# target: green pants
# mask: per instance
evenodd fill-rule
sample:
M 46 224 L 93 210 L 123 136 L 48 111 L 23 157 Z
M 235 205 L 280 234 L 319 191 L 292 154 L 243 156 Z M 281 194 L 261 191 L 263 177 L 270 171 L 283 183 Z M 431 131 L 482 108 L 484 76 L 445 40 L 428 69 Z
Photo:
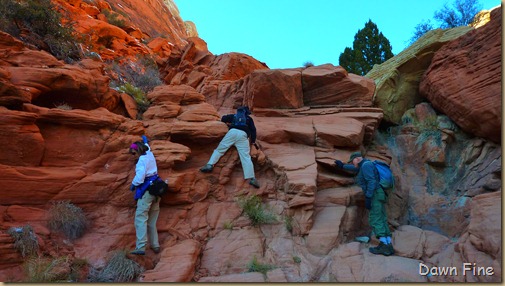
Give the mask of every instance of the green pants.
M 385 208 L 386 200 L 386 195 L 383 189 L 380 186 L 374 193 L 372 199 L 371 208 L 369 212 L 369 223 L 373 230 L 373 231 L 377 237 L 384 237 L 391 236 L 391 232 L 390 232 L 387 220 L 387 216 Z
M 160 200 L 156 197 L 151 195 L 146 191 L 142 198 L 137 200 L 137 207 L 135 216 L 136 242 L 136 249 L 141 249 L 145 250 L 148 238 L 149 238 L 150 246 L 154 248 L 159 246 L 158 236 L 156 224 L 159 214 L 160 210 L 159 203 Z

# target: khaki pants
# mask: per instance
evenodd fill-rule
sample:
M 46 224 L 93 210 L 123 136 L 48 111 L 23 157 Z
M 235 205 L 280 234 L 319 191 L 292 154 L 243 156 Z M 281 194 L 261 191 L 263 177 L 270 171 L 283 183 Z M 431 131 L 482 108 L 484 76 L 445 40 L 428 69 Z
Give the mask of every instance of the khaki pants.
M 160 199 L 154 196 L 150 195 L 148 191 L 146 191 L 143 196 L 143 197 L 137 200 L 137 205 L 135 217 L 136 241 L 136 249 L 141 249 L 145 250 L 148 238 L 151 247 L 159 247 L 158 235 L 157 230 L 156 224 L 159 214 L 160 210 L 159 203 Z
M 218 146 L 214 151 L 208 163 L 212 165 L 216 164 L 226 151 L 233 145 L 235 145 L 239 155 L 243 171 L 244 179 L 249 179 L 255 177 L 253 164 L 250 155 L 250 145 L 248 137 L 246 132 L 238 129 L 232 128 L 227 133 Z

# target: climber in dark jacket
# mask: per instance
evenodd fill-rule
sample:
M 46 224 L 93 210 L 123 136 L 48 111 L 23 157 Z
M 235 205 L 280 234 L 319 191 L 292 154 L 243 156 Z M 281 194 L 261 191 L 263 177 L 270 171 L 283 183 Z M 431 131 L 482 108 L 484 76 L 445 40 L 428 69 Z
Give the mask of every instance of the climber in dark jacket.
M 249 137 L 252 144 L 256 146 L 256 130 L 253 119 L 249 116 L 251 113 L 248 107 L 244 106 L 237 109 L 237 114 L 229 114 L 222 117 L 221 121 L 228 124 L 229 130 L 218 146 L 214 151 L 211 157 L 206 165 L 199 170 L 202 172 L 212 172 L 213 167 L 232 145 L 236 147 L 242 164 L 244 179 L 249 179 L 249 184 L 257 188 L 261 187 L 255 177 L 254 168 L 250 155 L 250 146 Z M 237 122 L 236 117 L 239 113 L 243 113 L 243 118 L 246 121 L 242 123 Z
M 350 159 L 346 164 L 339 160 L 335 161 L 337 168 L 356 173 L 356 183 L 361 187 L 365 197 L 365 208 L 369 210 L 369 223 L 380 242 L 377 247 L 372 247 L 369 249 L 372 254 L 382 254 L 386 256 L 394 254 L 394 250 L 391 241 L 391 233 L 389 229 L 385 207 L 386 199 L 386 195 L 383 189 L 379 183 L 379 174 L 373 162 L 367 159 L 363 158 L 361 152 L 355 152 L 351 154 Z

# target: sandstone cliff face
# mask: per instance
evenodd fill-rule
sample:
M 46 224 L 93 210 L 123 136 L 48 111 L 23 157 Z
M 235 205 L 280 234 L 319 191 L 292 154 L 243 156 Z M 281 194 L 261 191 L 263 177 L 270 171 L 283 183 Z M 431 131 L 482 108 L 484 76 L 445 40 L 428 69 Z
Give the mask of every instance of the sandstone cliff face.
M 373 97 L 376 87 L 373 80 L 348 73 L 340 67 L 329 65 L 300 69 L 273 70 L 248 55 L 233 53 L 216 56 L 209 52 L 203 40 L 186 34 L 173 2 L 72 2 L 59 3 L 80 16 L 85 10 L 94 25 L 104 25 L 117 40 L 110 51 L 103 52 L 101 56 L 111 58 L 139 53 L 157 53 L 164 82 L 146 95 L 151 103 L 141 120 L 134 120 L 135 101 L 111 88 L 102 62 L 88 59 L 68 66 L 46 53 L 33 50 L 4 33 L 0 33 L 0 135 L 10 140 L 8 151 L 0 152 L 0 177 L 2 201 L 0 208 L 0 280 L 23 281 L 27 276 L 20 270 L 25 258 L 15 250 L 12 237 L 5 232 L 11 227 L 32 226 L 40 246 L 38 255 L 53 258 L 65 256 L 70 260 L 86 259 L 90 268 L 103 269 L 110 252 L 134 247 L 135 235 L 133 220 L 135 205 L 128 186 L 134 175 L 135 162 L 127 151 L 128 146 L 145 133 L 150 139 L 161 177 L 169 179 L 170 193 L 162 198 L 158 229 L 162 250 L 158 255 L 148 249 L 146 257 L 130 257 L 146 269 L 138 280 L 146 282 L 352 282 L 501 281 L 501 255 L 499 222 L 501 217 L 501 148 L 495 143 L 463 133 L 447 116 L 439 114 L 427 103 L 416 105 L 402 115 L 407 123 L 392 130 L 393 138 L 381 141 L 376 135 L 384 116 L 383 109 L 374 106 Z M 397 180 L 396 189 L 387 203 L 397 256 L 374 256 L 367 251 L 370 245 L 353 242 L 354 237 L 368 233 L 363 194 L 350 175 L 334 169 L 334 159 L 346 161 L 352 151 L 365 151 L 368 158 L 390 161 Z M 256 190 L 243 180 L 239 157 L 233 148 L 225 154 L 209 175 L 198 172 L 228 129 L 218 118 L 242 104 L 250 105 L 258 131 L 259 149 L 250 148 L 260 188 Z M 53 202 L 66 200 L 82 208 L 91 223 L 83 237 L 72 241 L 48 227 L 48 210 Z M 464 262 L 474 262 L 495 268 L 494 276 L 425 277 L 418 274 L 419 262 L 432 266 L 459 266 Z M 255 226 L 240 207 L 239 200 L 252 194 L 260 197 L 264 207 L 277 219 L 274 223 Z M 119 7 L 129 14 L 131 9 L 141 9 L 130 19 L 138 29 L 119 31 L 106 25 L 100 11 Z M 141 39 L 160 29 L 170 40 L 156 39 L 145 45 L 128 39 Z M 273 268 L 265 273 L 247 272 L 254 259 Z M 162 25 L 150 18 L 153 11 L 171 19 Z M 60 102 L 68 103 L 73 109 L 59 107 Z M 444 88 L 435 85 L 434 89 L 441 93 Z M 71 265 L 59 270 L 70 272 Z

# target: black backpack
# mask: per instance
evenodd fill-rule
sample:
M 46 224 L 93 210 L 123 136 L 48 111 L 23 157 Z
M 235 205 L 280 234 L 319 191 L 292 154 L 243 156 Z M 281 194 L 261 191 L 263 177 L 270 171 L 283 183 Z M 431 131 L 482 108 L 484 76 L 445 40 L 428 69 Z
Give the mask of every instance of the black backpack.
M 234 116 L 232 124 L 232 126 L 247 126 L 247 122 L 246 124 L 247 119 L 246 110 L 242 108 L 239 108 Z
M 164 195 L 168 192 L 168 184 L 160 178 L 158 176 L 158 178 L 152 181 L 151 182 L 147 189 L 147 190 L 152 196 L 156 196 L 160 197 Z

